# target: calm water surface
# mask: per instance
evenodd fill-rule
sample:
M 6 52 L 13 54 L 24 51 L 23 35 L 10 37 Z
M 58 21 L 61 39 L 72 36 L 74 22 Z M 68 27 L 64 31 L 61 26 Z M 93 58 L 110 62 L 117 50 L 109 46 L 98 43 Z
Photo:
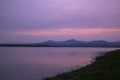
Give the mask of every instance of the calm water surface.
M 93 60 L 91 59 L 101 54 L 103 54 L 103 52 L 110 51 L 118 49 L 119 48 L 50 48 L 32 47 L 34 48 L 28 47 L 0 47 L 0 80 L 37 80 L 41 77 L 45 76 L 52 76 L 62 72 L 69 71 L 72 69 L 83 66 L 90 63 Z

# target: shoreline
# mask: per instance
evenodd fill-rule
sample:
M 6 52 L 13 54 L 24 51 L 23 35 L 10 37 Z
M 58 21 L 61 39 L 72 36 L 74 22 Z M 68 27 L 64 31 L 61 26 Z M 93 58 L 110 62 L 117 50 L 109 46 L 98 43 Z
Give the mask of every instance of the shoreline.
M 92 48 L 90 47 L 95 48 L 120 48 L 120 47 L 110 46 L 105 46 L 107 47 L 103 46 L 40 46 L 28 45 L 0 45 L 0 47 L 46 47 L 44 48 L 48 47 L 51 48 L 49 47 L 60 48 L 82 48 L 80 47 L 87 48 Z
M 88 65 L 77 69 L 69 72 L 65 72 L 57 75 L 53 77 L 47 77 L 41 80 L 119 80 L 120 78 L 120 50 L 116 50 L 114 51 L 106 52 L 105 54 L 100 56 L 96 57 L 94 62 Z

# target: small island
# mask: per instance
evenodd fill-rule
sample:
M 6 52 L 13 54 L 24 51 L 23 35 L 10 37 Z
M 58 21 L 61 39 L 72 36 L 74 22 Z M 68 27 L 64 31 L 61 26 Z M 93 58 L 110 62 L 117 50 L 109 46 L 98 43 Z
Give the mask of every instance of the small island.
M 42 80 L 120 80 L 120 50 L 118 50 L 114 51 L 108 52 L 101 56 L 95 58 L 95 61 L 89 65 L 86 66 L 72 71 L 59 74 L 53 77 L 49 77 Z

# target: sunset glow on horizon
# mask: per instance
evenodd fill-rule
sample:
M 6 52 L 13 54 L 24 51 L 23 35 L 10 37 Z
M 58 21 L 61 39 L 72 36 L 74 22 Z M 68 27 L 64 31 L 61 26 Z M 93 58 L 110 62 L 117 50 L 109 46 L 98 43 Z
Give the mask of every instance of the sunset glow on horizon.
M 120 0 L 9 0 L 1 0 L 0 3 L 0 43 L 19 42 L 32 42 L 50 40 L 60 40 L 73 39 L 89 41 L 90 40 L 101 40 L 116 41 L 120 41 L 120 37 L 118 37 L 120 34 L 120 9 L 119 11 L 120 5 L 119 6 Z
M 106 29 L 102 28 L 104 29 L 101 29 L 97 28 L 99 29 L 92 28 L 88 29 L 74 28 L 58 28 L 58 29 L 44 30 L 38 30 L 24 31 L 13 33 L 16 35 L 27 35 L 25 36 L 29 35 L 30 37 L 30 35 L 35 36 L 61 36 L 74 35 L 72 36 L 77 35 L 84 35 L 82 36 L 87 35 L 97 35 L 100 34 L 98 35 L 102 34 L 100 35 L 107 33 L 108 34 L 113 33 L 111 34 L 115 33 L 113 34 L 119 34 L 120 36 L 120 30 L 118 29 Z

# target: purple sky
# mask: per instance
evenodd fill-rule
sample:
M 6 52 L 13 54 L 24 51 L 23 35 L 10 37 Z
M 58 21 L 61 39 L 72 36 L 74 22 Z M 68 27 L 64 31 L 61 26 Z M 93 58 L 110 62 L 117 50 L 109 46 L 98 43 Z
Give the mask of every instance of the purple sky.
M 95 40 L 102 40 L 115 41 L 119 41 L 120 39 L 119 34 L 120 36 L 120 9 L 119 11 L 120 5 L 120 0 L 0 0 L 0 43 L 19 42 L 38 42 L 46 40 L 64 40 L 72 38 L 79 40 L 84 40 L 88 41 Z

